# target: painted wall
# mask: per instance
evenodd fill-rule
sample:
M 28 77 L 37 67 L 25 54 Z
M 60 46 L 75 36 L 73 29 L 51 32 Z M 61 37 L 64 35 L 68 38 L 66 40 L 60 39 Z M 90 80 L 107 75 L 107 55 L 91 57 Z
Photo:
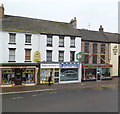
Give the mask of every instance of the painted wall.
M 113 66 L 112 71 L 112 76 L 118 76 L 118 55 L 119 53 L 118 48 L 118 44 L 111 44 L 110 49 L 110 62 Z M 115 54 L 114 55 L 113 50 L 117 45 L 117 53 Z
M 75 55 L 76 54 L 81 51 L 81 38 L 77 37 L 76 36 L 75 43 L 75 48 L 70 48 L 70 37 L 66 36 L 64 40 L 65 42 L 65 46 L 63 47 L 59 47 L 59 37 L 57 36 L 53 36 L 53 45 L 52 47 L 48 47 L 46 46 L 47 44 L 47 37 L 46 35 L 36 34 L 31 34 L 32 35 L 31 40 L 31 45 L 25 45 L 25 33 L 16 33 L 16 44 L 9 44 L 9 34 L 8 32 L 3 31 L 2 34 L 2 38 L 0 38 L 1 43 L 2 41 L 1 49 L 2 47 L 2 51 L 0 51 L 0 56 L 1 54 L 0 58 L 2 58 L 2 61 L 0 61 L 2 63 L 8 63 L 9 59 L 9 48 L 14 48 L 16 49 L 15 58 L 16 63 L 24 63 L 25 61 L 25 49 L 31 49 L 31 62 L 34 63 L 35 63 L 34 60 L 34 52 L 36 51 L 40 51 L 41 55 L 41 61 L 46 61 L 46 50 L 52 50 L 53 54 L 52 52 L 52 61 L 54 62 L 58 62 L 58 52 L 59 50 L 64 51 L 64 59 L 65 61 L 63 62 L 70 62 L 70 51 L 75 51 Z M 15 32 L 10 32 L 10 33 L 14 33 Z M 27 33 L 29 34 L 31 33 Z M 77 61 L 76 59 L 75 61 Z

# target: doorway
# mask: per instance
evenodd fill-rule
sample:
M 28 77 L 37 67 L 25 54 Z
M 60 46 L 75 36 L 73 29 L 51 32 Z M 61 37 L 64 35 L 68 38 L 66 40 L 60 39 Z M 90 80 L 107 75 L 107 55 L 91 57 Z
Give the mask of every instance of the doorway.
M 15 85 L 22 85 L 22 70 L 20 69 L 15 69 L 15 75 L 14 79 Z

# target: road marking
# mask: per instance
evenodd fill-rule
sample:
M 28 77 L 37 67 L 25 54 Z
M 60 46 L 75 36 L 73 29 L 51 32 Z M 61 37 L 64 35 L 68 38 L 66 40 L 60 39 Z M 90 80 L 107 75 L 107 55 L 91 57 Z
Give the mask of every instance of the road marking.
M 38 95 L 32 95 L 34 97 Z
M 12 92 L 0 93 L 0 95 L 6 95 L 13 94 L 26 93 L 39 92 L 47 91 L 54 90 L 56 89 L 41 89 L 43 90 L 38 90 L 26 91 L 14 92 Z

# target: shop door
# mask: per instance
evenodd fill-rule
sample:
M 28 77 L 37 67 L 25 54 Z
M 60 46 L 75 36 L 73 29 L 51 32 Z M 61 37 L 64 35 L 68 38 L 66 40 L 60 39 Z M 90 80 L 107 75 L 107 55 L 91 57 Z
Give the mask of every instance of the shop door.
M 20 69 L 15 69 L 15 80 L 14 78 L 15 85 L 21 85 L 22 83 L 22 70 Z
M 101 81 L 102 75 L 102 68 L 98 68 L 96 74 L 96 79 L 97 81 Z
M 59 69 L 55 69 L 54 74 L 54 83 L 59 83 Z

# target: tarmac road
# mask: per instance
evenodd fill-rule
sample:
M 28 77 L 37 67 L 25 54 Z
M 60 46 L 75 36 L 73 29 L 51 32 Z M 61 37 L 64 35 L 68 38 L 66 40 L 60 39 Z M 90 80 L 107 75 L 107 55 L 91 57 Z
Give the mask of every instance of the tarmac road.
M 82 88 L 78 88 L 66 89 L 50 91 L 39 92 L 18 94 L 3 95 L 2 98 L 4 100 L 2 100 L 3 112 L 118 112 L 118 87 L 116 86 L 110 86 L 106 87 L 98 87 Z

